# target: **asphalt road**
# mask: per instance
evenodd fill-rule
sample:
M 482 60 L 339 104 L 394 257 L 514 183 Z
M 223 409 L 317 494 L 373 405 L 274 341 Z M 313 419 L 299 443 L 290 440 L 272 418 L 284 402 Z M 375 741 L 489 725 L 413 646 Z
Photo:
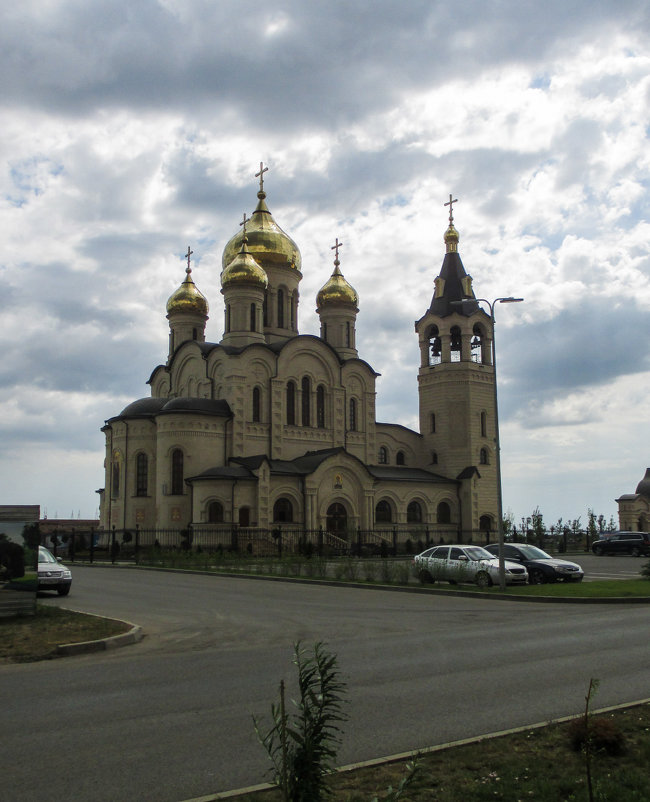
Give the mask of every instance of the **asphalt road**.
M 322 639 L 337 656 L 347 684 L 350 714 L 338 762 L 347 763 L 577 713 L 582 708 L 589 677 L 599 677 L 598 707 L 648 697 L 650 605 L 542 605 L 252 580 L 76 566 L 71 596 L 50 603 L 138 622 L 148 634 L 142 643 L 108 653 L 0 668 L 0 715 L 2 722 L 2 796 L 18 802 L 70 799 L 94 802 L 132 800 L 174 802 L 266 780 L 267 760 L 253 733 L 251 715 L 267 716 L 281 677 L 292 682 L 292 643 L 301 638 L 307 646 Z

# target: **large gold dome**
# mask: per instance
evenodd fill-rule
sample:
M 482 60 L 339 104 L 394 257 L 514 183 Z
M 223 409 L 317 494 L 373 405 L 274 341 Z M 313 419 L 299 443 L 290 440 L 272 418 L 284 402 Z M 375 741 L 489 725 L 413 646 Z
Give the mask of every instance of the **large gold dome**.
M 275 222 L 265 202 L 266 193 L 261 189 L 258 193 L 258 204 L 246 226 L 246 234 L 248 242 L 248 249 L 257 262 L 264 268 L 275 266 L 290 268 L 301 271 L 301 256 L 297 245 Z M 230 239 L 224 250 L 222 260 L 222 267 L 224 271 L 240 251 L 244 232 L 240 231 Z
M 198 289 L 191 278 L 191 270 L 188 266 L 186 269 L 186 278 L 177 290 L 168 298 L 166 309 L 168 314 L 175 312 L 196 312 L 206 316 L 208 315 L 209 308 L 207 300 Z
M 355 290 L 347 281 L 340 272 L 338 262 L 336 262 L 334 271 L 329 279 L 317 294 L 317 306 L 319 309 L 328 304 L 346 303 L 358 306 L 358 296 Z
M 266 273 L 249 251 L 247 246 L 248 230 L 246 230 L 240 249 L 221 274 L 221 280 L 222 288 L 230 284 L 241 283 L 256 284 L 266 288 L 268 284 L 268 278 Z

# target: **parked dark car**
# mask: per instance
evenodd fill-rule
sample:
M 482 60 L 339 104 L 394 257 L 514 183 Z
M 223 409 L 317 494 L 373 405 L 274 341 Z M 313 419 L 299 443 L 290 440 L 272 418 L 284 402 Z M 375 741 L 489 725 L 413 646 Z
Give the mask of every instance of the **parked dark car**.
M 583 580 L 584 572 L 578 564 L 553 557 L 538 547 L 529 544 L 517 543 L 506 543 L 504 547 L 504 558 L 512 562 L 516 562 L 526 567 L 530 584 L 540 584 L 561 581 L 570 581 L 577 582 Z M 487 551 L 497 556 L 499 555 L 499 544 L 491 544 L 485 547 Z
M 644 532 L 620 531 L 604 534 L 597 540 L 592 543 L 592 552 L 597 555 L 614 554 L 629 554 L 636 557 L 643 555 L 650 555 L 650 533 Z

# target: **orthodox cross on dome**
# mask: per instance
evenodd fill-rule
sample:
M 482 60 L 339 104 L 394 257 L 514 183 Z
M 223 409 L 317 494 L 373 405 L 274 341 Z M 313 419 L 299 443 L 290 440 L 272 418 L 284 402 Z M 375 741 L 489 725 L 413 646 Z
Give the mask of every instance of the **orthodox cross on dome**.
M 449 196 L 449 201 L 444 204 L 444 206 L 450 206 L 449 213 L 449 224 L 453 226 L 453 203 L 458 202 L 458 199 L 453 199 L 452 193 Z
M 243 216 L 243 220 L 238 224 L 243 227 L 243 237 L 246 237 L 246 225 L 250 220 L 251 219 L 246 217 L 246 213 L 244 211 Z
M 257 178 L 259 178 L 260 192 L 264 192 L 263 182 L 264 184 L 264 173 L 268 171 L 269 168 L 263 166 L 263 162 L 260 162 L 260 171 L 254 175 Z
M 193 252 L 188 244 L 187 254 L 186 252 L 185 256 L 187 259 L 187 264 L 186 273 L 189 275 L 191 272 L 190 258 L 193 253 Z
M 334 264 L 338 266 L 340 264 L 339 259 L 339 249 L 343 244 L 344 243 L 338 241 L 338 237 L 337 236 L 335 243 L 335 245 L 331 246 L 331 250 L 335 250 L 335 260 Z

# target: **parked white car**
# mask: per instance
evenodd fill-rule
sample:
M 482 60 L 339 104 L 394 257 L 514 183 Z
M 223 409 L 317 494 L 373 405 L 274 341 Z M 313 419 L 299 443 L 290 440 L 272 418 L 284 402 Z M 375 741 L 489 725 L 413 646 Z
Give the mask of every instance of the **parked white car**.
M 64 596 L 68 594 L 71 586 L 72 577 L 69 569 L 58 561 L 50 551 L 39 545 L 38 556 L 38 590 L 56 590 L 59 595 Z
M 430 548 L 414 557 L 414 569 L 422 582 L 446 581 L 452 583 L 475 583 L 480 587 L 487 587 L 499 582 L 499 559 L 480 546 L 448 545 Z M 528 583 L 527 569 L 520 564 L 505 560 L 505 583 L 511 585 Z

